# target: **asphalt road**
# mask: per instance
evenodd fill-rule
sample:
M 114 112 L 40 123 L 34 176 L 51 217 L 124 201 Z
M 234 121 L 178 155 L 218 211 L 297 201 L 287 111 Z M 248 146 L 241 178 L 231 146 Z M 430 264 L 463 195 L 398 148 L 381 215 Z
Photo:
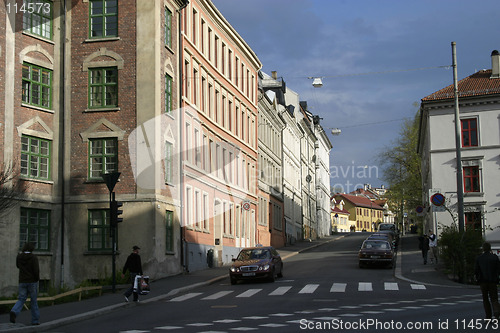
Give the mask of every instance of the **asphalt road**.
M 52 332 L 68 333 L 91 332 L 236 332 L 240 331 L 271 332 L 337 331 L 344 332 L 398 332 L 405 331 L 423 332 L 470 332 L 485 331 L 485 325 L 491 331 L 500 329 L 498 323 L 483 321 L 481 297 L 478 291 L 422 285 L 396 279 L 393 270 L 381 267 L 359 269 L 357 258 L 357 252 L 366 234 L 356 234 L 289 258 L 284 264 L 284 277 L 273 282 L 246 282 L 231 285 L 228 279 L 212 285 L 202 287 L 161 301 L 129 307 L 89 320 L 58 328 Z

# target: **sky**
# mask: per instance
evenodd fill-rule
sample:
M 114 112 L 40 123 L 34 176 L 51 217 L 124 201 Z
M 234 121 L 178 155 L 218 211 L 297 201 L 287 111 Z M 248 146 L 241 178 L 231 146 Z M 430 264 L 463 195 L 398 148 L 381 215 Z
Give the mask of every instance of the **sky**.
M 330 153 L 331 186 L 349 192 L 367 183 L 374 187 L 387 186 L 379 155 L 393 145 L 399 136 L 403 121 L 415 117 L 422 98 L 453 83 L 452 56 L 451 42 L 456 42 L 458 79 L 464 78 L 479 70 L 491 68 L 491 51 L 500 48 L 500 1 L 495 0 L 249 0 L 211 0 L 222 14 L 258 56 L 266 73 L 277 71 L 278 77 L 283 77 L 288 87 L 298 93 L 301 101 L 307 101 L 309 110 L 322 118 L 321 124 L 328 134 L 334 127 L 342 130 L 339 136 L 328 135 L 333 147 Z M 311 77 L 322 77 L 323 87 L 314 89 Z

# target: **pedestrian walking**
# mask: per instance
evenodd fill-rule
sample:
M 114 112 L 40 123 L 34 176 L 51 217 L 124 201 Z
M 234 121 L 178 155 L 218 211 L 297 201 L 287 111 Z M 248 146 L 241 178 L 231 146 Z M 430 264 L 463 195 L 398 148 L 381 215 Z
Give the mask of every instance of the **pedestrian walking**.
M 35 247 L 33 243 L 25 243 L 22 249 L 22 252 L 17 255 L 16 260 L 16 265 L 19 270 L 19 275 L 18 300 L 10 311 L 10 322 L 15 323 L 17 317 L 21 311 L 29 295 L 30 299 L 31 313 L 31 325 L 39 325 L 40 314 L 37 301 L 39 274 L 39 265 L 38 258 L 33 253 Z
M 500 315 L 500 306 L 498 300 L 498 291 L 497 284 L 499 283 L 500 265 L 500 261 L 497 255 L 496 255 L 491 252 L 491 243 L 485 242 L 482 247 L 483 253 L 476 258 L 475 265 L 475 276 L 480 286 L 483 299 L 483 305 L 486 317 L 486 319 L 492 319 L 492 310 L 494 318 L 498 319 Z
M 429 242 L 429 249 L 431 253 L 431 257 L 430 258 L 431 264 L 435 263 L 436 265 L 438 262 L 438 253 L 437 242 L 437 238 L 436 234 L 433 233 L 432 230 L 429 230 L 428 234 Z
M 122 271 L 122 276 L 124 276 L 128 269 L 130 276 L 131 287 L 124 293 L 126 302 L 129 302 L 129 298 L 133 293 L 133 301 L 136 302 L 138 301 L 138 296 L 137 289 L 134 289 L 134 284 L 136 276 L 142 276 L 143 274 L 142 267 L 141 258 L 139 254 L 140 247 L 136 245 L 133 247 L 133 251 L 128 257 Z
M 427 235 L 425 234 L 419 237 L 419 248 L 422 252 L 423 262 L 425 266 L 427 264 L 429 247 L 429 239 Z

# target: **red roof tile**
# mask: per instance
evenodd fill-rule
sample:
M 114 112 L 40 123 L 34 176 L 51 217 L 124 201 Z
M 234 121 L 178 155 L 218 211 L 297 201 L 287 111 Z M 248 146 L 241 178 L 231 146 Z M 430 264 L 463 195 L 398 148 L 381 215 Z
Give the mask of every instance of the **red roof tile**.
M 337 207 L 335 207 L 331 209 L 331 212 L 336 213 L 340 213 L 348 215 L 350 215 L 350 212 L 345 209 L 342 209 L 342 210 Z
M 346 194 L 339 194 L 335 196 L 337 197 L 341 197 L 344 199 L 349 201 L 355 205 L 355 206 L 362 207 L 370 208 L 380 210 L 384 210 L 384 208 L 371 201 L 369 198 L 362 196 L 358 196 Z
M 482 70 L 474 74 L 459 81 L 458 84 L 458 93 L 459 97 L 467 97 L 500 94 L 500 79 L 498 78 L 490 79 L 492 70 Z M 452 84 L 430 95 L 423 98 L 421 102 L 432 101 L 450 99 L 454 99 L 454 85 Z

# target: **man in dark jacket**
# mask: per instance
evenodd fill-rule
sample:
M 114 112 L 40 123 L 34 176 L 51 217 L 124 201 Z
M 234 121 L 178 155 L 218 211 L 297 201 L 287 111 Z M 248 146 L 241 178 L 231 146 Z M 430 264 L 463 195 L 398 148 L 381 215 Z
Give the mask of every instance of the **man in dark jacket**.
M 419 236 L 418 241 L 419 239 L 419 248 L 422 252 L 423 262 L 425 266 L 427 264 L 429 247 L 429 239 L 427 235 L 425 233 L 423 236 Z
M 139 246 L 133 246 L 133 252 L 129 255 L 125 264 L 123 268 L 122 275 L 125 275 L 126 272 L 129 271 L 130 275 L 131 286 L 124 294 L 126 302 L 129 302 L 128 298 L 133 292 L 133 301 L 136 302 L 138 301 L 138 295 L 137 290 L 134 290 L 134 284 L 136 276 L 140 275 L 141 277 L 143 274 L 141 260 L 139 253 Z
M 23 247 L 22 252 L 17 255 L 16 261 L 16 265 L 19 270 L 19 291 L 18 300 L 11 310 L 10 313 L 10 322 L 15 323 L 17 317 L 21 311 L 29 295 L 31 302 L 30 301 L 31 309 L 31 325 L 39 325 L 39 319 L 40 315 L 37 301 L 39 274 L 39 265 L 37 257 L 32 253 L 35 247 L 33 243 L 26 243 Z
M 498 292 L 497 285 L 499 281 L 500 267 L 500 261 L 497 255 L 493 254 L 491 251 L 491 247 L 490 243 L 485 242 L 482 247 L 484 252 L 476 258 L 475 265 L 475 276 L 479 283 L 482 293 L 484 310 L 487 319 L 492 319 L 492 307 L 494 317 L 498 319 L 500 314 L 500 306 L 498 300 Z

